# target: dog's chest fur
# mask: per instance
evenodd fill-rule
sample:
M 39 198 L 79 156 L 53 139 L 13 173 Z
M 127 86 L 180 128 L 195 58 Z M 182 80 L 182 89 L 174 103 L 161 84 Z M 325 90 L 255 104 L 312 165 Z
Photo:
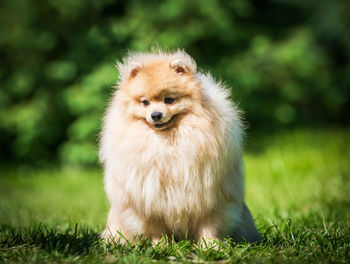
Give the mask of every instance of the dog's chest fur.
M 114 152 L 114 159 L 110 161 L 114 163 L 114 171 L 106 175 L 106 181 L 112 181 L 114 188 L 106 189 L 108 193 L 122 192 L 126 203 L 132 203 L 138 213 L 146 217 L 157 217 L 168 219 L 170 223 L 183 222 L 190 217 L 202 217 L 212 212 L 222 200 L 222 190 L 224 182 L 223 178 L 228 172 L 229 167 L 225 161 L 227 154 L 220 145 L 217 140 L 213 140 L 213 135 L 200 128 L 188 130 L 184 128 L 171 138 L 155 132 L 140 134 L 140 129 L 135 129 L 126 135 L 134 139 L 130 141 L 119 137 L 118 152 Z M 197 137 L 192 137 L 194 132 Z

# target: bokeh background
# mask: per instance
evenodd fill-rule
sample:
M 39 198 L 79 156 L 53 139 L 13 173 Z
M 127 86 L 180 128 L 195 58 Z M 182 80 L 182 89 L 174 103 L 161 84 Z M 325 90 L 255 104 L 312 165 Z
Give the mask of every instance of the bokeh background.
M 212 72 L 217 79 L 221 79 L 232 88 L 234 98 L 244 112 L 250 133 L 260 132 L 264 133 L 299 127 L 343 127 L 349 125 L 350 119 L 349 89 L 350 85 L 350 2 L 339 0 L 238 0 L 232 1 L 206 0 L 150 1 L 132 0 L 128 1 L 102 0 L 89 1 L 81 0 L 2 0 L 0 4 L 0 124 L 1 164 L 28 164 L 32 166 L 44 166 L 51 163 L 97 166 L 97 141 L 103 113 L 118 76 L 114 63 L 129 51 L 146 51 L 153 47 L 172 49 L 182 48 L 195 58 L 200 68 Z

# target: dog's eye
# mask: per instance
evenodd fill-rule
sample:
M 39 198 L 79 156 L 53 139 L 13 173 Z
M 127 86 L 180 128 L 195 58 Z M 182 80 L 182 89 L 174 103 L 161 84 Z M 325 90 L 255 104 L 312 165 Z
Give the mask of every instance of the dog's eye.
M 175 99 L 170 97 L 165 97 L 164 99 L 164 103 L 168 104 L 172 104 L 173 103 Z
M 142 100 L 141 103 L 145 106 L 149 105 L 149 101 L 147 100 Z

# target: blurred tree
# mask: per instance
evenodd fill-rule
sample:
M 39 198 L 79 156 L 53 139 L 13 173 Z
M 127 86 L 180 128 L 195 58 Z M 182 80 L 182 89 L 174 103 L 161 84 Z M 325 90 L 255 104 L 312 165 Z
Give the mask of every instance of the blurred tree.
M 57 158 L 64 162 L 79 164 L 97 164 L 97 138 L 103 113 L 118 76 L 114 65 L 116 59 L 121 59 L 128 50 L 144 51 L 156 46 L 168 49 L 183 48 L 196 59 L 199 66 L 225 81 L 232 88 L 234 97 L 244 111 L 249 124 L 255 129 L 268 129 L 279 127 L 331 124 L 349 125 L 350 48 L 349 19 L 350 2 L 339 0 L 330 1 L 322 0 L 245 0 L 225 1 L 207 0 L 125 1 L 105 0 L 85 1 L 81 0 L 17 1 L 3 0 L 0 4 L 0 118 L 1 148 L 0 157 L 3 162 L 28 162 L 32 164 L 44 164 Z

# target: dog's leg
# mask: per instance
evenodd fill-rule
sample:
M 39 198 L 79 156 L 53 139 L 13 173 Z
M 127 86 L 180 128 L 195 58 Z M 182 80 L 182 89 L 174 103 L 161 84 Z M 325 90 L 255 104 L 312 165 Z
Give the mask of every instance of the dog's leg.
M 107 242 L 118 242 L 123 244 L 126 243 L 125 238 L 129 240 L 130 239 L 132 238 L 128 232 L 122 228 L 122 224 L 120 222 L 120 212 L 117 208 L 117 207 L 112 206 L 109 212 L 106 227 L 100 236 Z
M 217 239 L 217 232 L 215 228 L 209 226 L 205 226 L 201 228 L 199 232 L 198 240 L 205 239 Z
M 158 244 L 161 239 L 163 235 L 167 235 L 169 239 L 170 238 L 171 238 L 170 232 L 169 232 L 164 223 L 161 219 L 149 218 L 144 220 L 143 227 L 143 235 L 146 237 L 151 239 L 154 245 Z
M 217 249 L 217 244 L 215 247 L 215 241 L 218 241 L 217 233 L 217 229 L 211 225 L 209 224 L 205 224 L 207 225 L 203 225 L 199 230 L 198 237 L 197 236 L 198 245 L 202 247 L 209 246 L 210 248 L 213 244 L 215 249 L 216 247 Z

